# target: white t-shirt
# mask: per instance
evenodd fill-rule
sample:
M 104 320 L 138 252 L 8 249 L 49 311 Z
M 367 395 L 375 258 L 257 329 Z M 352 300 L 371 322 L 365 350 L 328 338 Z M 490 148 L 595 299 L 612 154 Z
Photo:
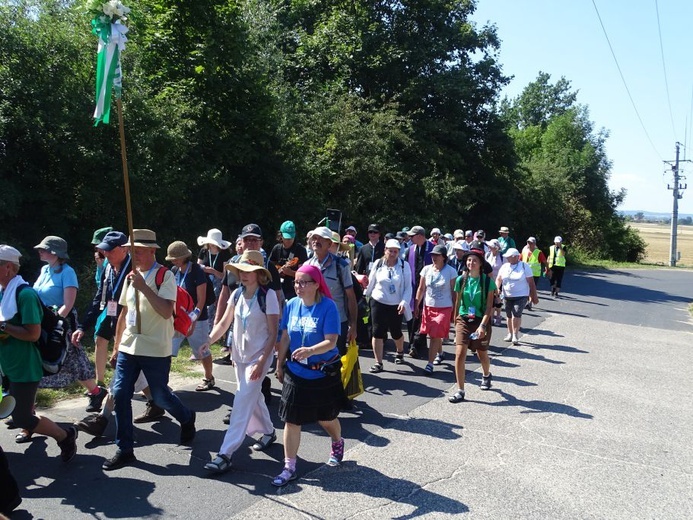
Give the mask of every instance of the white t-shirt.
M 457 273 L 455 269 L 446 263 L 441 272 L 435 269 L 433 264 L 424 267 L 421 272 L 421 278 L 425 279 L 426 287 L 426 292 L 424 302 L 427 307 L 444 308 L 453 306 L 452 296 L 451 281 L 457 278 Z
M 119 351 L 133 355 L 156 357 L 166 357 L 172 355 L 172 340 L 174 332 L 173 323 L 173 317 L 165 319 L 154 309 L 147 298 L 140 292 L 139 297 L 139 308 L 141 327 L 141 333 L 137 334 L 135 292 L 126 277 L 119 302 L 123 306 L 127 307 L 126 326 L 122 336 Z M 158 291 L 158 296 L 175 303 L 177 295 L 177 288 L 173 274 L 170 270 L 166 270 L 162 283 Z M 147 285 L 157 293 L 156 280 L 156 272 L 161 266 L 156 264 L 150 270 L 142 273 Z
M 510 298 L 516 298 L 529 296 L 530 290 L 527 278 L 532 278 L 532 272 L 530 266 L 525 262 L 519 261 L 514 265 L 507 263 L 503 264 L 500 269 L 498 274 L 501 278 L 503 291 L 504 296 Z
M 234 345 L 232 349 L 232 357 L 234 362 L 244 364 L 251 364 L 257 361 L 263 351 L 269 337 L 269 329 L 267 321 L 267 315 L 279 315 L 279 306 L 275 290 L 268 289 L 265 296 L 266 302 L 266 315 L 261 309 L 257 299 L 257 293 L 250 299 L 246 299 L 242 293 L 238 300 L 238 304 L 234 306 L 234 291 L 226 304 L 234 309 L 234 324 L 233 329 Z

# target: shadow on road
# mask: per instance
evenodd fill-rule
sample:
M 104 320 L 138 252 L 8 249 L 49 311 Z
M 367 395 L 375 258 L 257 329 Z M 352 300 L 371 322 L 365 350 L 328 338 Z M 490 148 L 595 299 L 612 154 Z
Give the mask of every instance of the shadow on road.
M 469 401 L 494 407 L 504 407 L 509 406 L 527 408 L 519 413 L 555 413 L 583 419 L 593 419 L 593 415 L 582 413 L 576 408 L 566 404 L 540 400 L 521 400 L 499 388 L 492 388 L 489 392 L 495 392 L 504 398 L 506 401 L 495 402 Z

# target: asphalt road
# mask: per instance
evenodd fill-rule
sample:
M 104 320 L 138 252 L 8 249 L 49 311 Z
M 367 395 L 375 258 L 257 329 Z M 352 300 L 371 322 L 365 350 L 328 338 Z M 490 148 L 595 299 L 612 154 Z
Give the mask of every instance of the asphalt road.
M 198 434 L 192 448 L 177 446 L 178 424 L 168 419 L 153 424 L 136 426 L 138 465 L 108 473 L 101 470 L 103 459 L 114 454 L 112 423 L 102 439 L 94 439 L 82 433 L 78 441 L 79 453 L 67 468 L 57 458 L 58 450 L 53 441 L 38 437 L 29 444 L 18 445 L 13 442 L 14 432 L 0 427 L 0 442 L 8 455 L 11 467 L 23 490 L 24 502 L 13 518 L 142 518 L 149 517 L 222 519 L 248 511 L 249 517 L 264 517 L 253 512 L 261 500 L 278 496 L 268 480 L 281 470 L 283 455 L 281 442 L 260 454 L 250 451 L 251 440 L 233 458 L 234 470 L 220 477 L 212 477 L 201 467 L 218 449 L 226 427 L 220 422 L 232 401 L 233 379 L 230 367 L 214 367 L 219 391 L 196 394 L 193 383 L 176 390 L 183 401 L 198 412 Z M 565 294 L 558 300 L 548 299 L 548 281 L 540 290 L 541 303 L 523 317 L 523 329 L 550 342 L 553 353 L 582 353 L 580 338 L 541 326 L 548 317 L 587 318 L 578 332 L 589 339 L 595 318 L 601 328 L 612 324 L 690 332 L 691 324 L 686 307 L 692 299 L 693 272 L 675 270 L 568 272 L 564 281 Z M 388 356 L 383 374 L 371 375 L 367 369 L 372 363 L 372 353 L 362 350 L 360 359 L 366 393 L 358 399 L 356 413 L 343 414 L 341 419 L 347 450 L 363 451 L 376 459 L 397 448 L 397 438 L 432 429 L 437 441 L 453 438 L 460 419 L 445 408 L 444 419 L 411 421 L 423 407 L 446 402 L 442 398 L 455 381 L 451 363 L 445 363 L 429 377 L 422 371 L 426 361 L 408 359 L 404 365 L 396 366 Z M 329 442 L 325 433 L 316 427 L 304 429 L 299 454 L 299 473 L 308 480 L 315 469 L 320 474 L 329 453 Z M 525 350 L 519 360 L 502 341 L 505 330 L 495 330 L 492 352 L 494 370 L 513 369 L 525 361 L 558 367 L 562 364 L 544 351 Z M 70 422 L 83 416 L 84 401 L 66 402 L 46 413 L 58 422 Z M 436 449 L 428 436 L 420 436 L 405 449 L 415 457 Z M 521 377 L 498 376 L 498 385 L 529 386 Z M 361 461 L 363 473 L 355 476 L 359 481 L 382 478 L 382 474 L 363 467 L 369 461 Z M 469 357 L 467 381 L 475 384 L 480 377 L 475 361 Z M 276 415 L 279 387 L 274 381 L 275 398 L 270 410 L 278 430 L 282 429 Z M 135 402 L 135 414 L 143 408 L 143 402 Z M 447 345 L 448 361 L 452 358 L 453 346 Z M 459 506 L 450 503 L 451 514 Z M 403 484 L 393 481 L 389 485 Z

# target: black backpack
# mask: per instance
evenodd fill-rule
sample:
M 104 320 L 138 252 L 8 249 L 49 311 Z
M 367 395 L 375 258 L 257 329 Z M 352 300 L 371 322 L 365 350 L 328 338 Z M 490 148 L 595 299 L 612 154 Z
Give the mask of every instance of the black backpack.
M 67 353 L 67 348 L 69 344 L 69 324 L 68 319 L 59 317 L 54 311 L 45 305 L 37 295 L 37 299 L 42 308 L 43 314 L 41 325 L 41 334 L 37 342 L 35 343 L 41 356 L 43 372 L 45 376 L 49 376 L 57 374 L 63 366 Z M 22 284 L 16 288 L 17 306 L 19 311 L 19 296 L 22 290 L 31 287 L 27 284 Z

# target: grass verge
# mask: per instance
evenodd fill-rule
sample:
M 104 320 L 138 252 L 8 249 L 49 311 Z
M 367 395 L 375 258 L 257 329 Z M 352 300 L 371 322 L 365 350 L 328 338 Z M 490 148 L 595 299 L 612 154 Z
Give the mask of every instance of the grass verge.
M 43 388 L 38 390 L 36 400 L 38 408 L 48 408 L 63 400 L 82 397 L 86 389 L 76 382 L 64 388 Z M 202 372 L 201 366 L 199 362 L 189 360 L 192 352 L 187 343 L 180 350 L 178 356 L 172 358 L 171 373 L 179 377 L 194 379 L 200 377 Z M 212 353 L 212 358 L 215 359 L 221 356 L 221 350 L 222 346 L 218 344 L 214 344 L 210 349 Z M 109 384 L 113 374 L 113 370 L 108 364 L 104 383 Z M 94 352 L 93 347 L 85 346 L 90 361 L 94 364 Z

